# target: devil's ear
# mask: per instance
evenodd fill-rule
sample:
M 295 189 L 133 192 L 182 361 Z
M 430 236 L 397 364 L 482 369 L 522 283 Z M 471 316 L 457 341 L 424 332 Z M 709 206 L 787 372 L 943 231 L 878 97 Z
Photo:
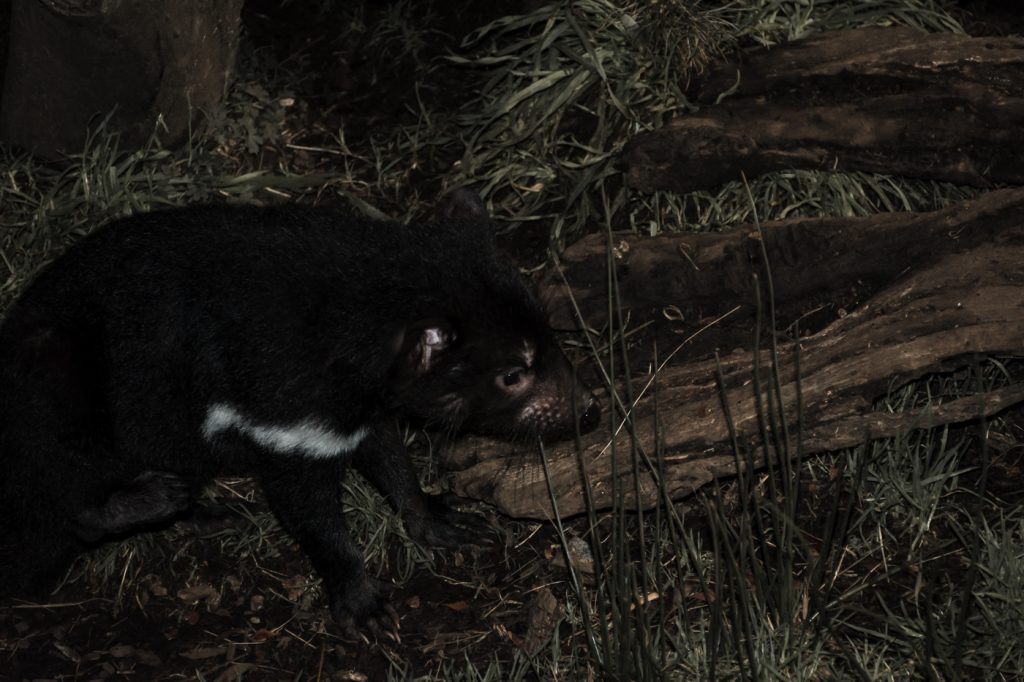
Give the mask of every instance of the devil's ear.
M 464 187 L 455 189 L 442 196 L 435 208 L 434 215 L 437 220 L 454 219 L 461 219 L 488 222 L 490 217 L 482 200 L 478 194 L 472 190 Z
M 450 324 L 439 320 L 425 320 L 406 327 L 402 336 L 397 364 L 399 373 L 409 376 L 419 376 L 425 374 L 435 367 L 455 340 L 455 333 Z

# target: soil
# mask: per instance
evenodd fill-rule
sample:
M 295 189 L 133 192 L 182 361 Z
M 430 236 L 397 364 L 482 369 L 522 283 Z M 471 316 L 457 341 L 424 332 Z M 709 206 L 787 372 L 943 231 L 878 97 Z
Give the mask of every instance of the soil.
M 245 527 L 204 537 L 194 536 L 180 526 L 155 536 L 140 562 L 124 561 L 131 574 L 123 586 L 116 575 L 101 584 L 85 579 L 66 584 L 40 603 L 18 601 L 0 611 L 0 680 L 45 679 L 102 679 L 132 676 L 143 679 L 268 680 L 298 679 L 377 680 L 436 671 L 444 661 L 460 660 L 465 654 L 484 667 L 492 656 L 509 661 L 528 633 L 525 605 L 533 591 L 547 585 L 558 593 L 564 586 L 563 575 L 544 556 L 554 541 L 550 529 L 543 528 L 511 553 L 503 547 L 484 551 L 471 548 L 436 559 L 431 570 L 419 570 L 398 585 L 387 574 L 381 577 L 382 588 L 401 616 L 400 641 L 352 642 L 338 638 L 306 557 L 285 535 L 280 537 L 271 556 L 237 555 L 223 545 L 224 536 L 242 537 L 253 530 Z M 124 553 L 131 545 L 101 548 L 91 560 Z

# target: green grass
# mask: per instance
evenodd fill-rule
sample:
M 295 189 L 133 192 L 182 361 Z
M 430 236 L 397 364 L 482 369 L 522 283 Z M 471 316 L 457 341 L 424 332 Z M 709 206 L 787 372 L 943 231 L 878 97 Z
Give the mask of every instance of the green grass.
M 813 33 L 859 26 L 909 26 L 928 32 L 943 32 L 964 33 L 963 27 L 949 12 L 956 4 L 945 0 L 868 0 L 853 2 L 841 0 L 740 0 L 727 3 L 715 13 L 735 27 L 738 40 L 769 46 L 801 38 Z

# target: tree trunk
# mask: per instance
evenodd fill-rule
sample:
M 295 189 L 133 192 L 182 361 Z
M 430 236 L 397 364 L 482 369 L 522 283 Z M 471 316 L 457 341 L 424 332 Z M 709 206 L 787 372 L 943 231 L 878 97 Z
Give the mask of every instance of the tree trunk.
M 50 159 L 81 151 L 89 125 L 98 123 L 98 117 L 113 112 L 109 130 L 120 132 L 122 145 L 131 148 L 143 144 L 153 132 L 158 117 L 162 116 L 167 130 L 162 139 L 169 145 L 185 138 L 193 112 L 220 101 L 236 53 L 242 0 L 16 0 L 12 9 L 9 55 L 0 108 L 0 139 Z
M 1024 39 L 1012 37 L 976 38 L 952 34 L 928 34 L 909 28 L 866 28 L 826 33 L 750 55 L 743 65 L 728 63 L 715 68 L 704 81 L 695 99 L 706 106 L 698 113 L 679 117 L 663 128 L 638 135 L 625 148 L 621 157 L 628 184 L 643 191 L 666 190 L 685 192 L 717 186 L 725 182 L 785 169 L 808 169 L 879 172 L 988 187 L 993 183 L 1023 184 L 1024 128 Z M 721 103 L 712 105 L 721 94 L 729 92 Z
M 799 394 L 803 453 L 834 450 L 928 426 L 959 422 L 996 413 L 1024 400 L 1024 384 L 1013 383 L 988 392 L 953 398 L 894 415 L 873 408 L 890 390 L 928 374 L 962 368 L 983 355 L 1024 357 L 1024 190 L 1001 191 L 936 213 L 886 215 L 855 219 L 786 221 L 719 234 L 619 238 L 630 245 L 613 258 L 625 306 L 634 308 L 634 319 L 671 304 L 717 314 L 736 306 L 753 307 L 753 277 L 766 282 L 762 245 L 768 254 L 777 306 L 794 305 L 824 287 L 839 295 L 856 287 L 862 303 L 815 334 L 779 343 L 777 359 L 782 411 L 791 435 L 796 435 Z M 718 476 L 736 473 L 738 464 L 731 444 L 730 417 L 740 446 L 763 458 L 758 405 L 779 404 L 770 390 L 770 352 L 737 350 L 721 358 L 721 386 L 714 358 L 701 358 L 634 379 L 628 388 L 620 381 L 616 398 L 605 397 L 604 408 L 613 414 L 614 439 L 606 428 L 583 439 L 582 459 L 597 507 L 610 506 L 614 479 L 621 481 L 629 503 L 650 506 L 659 501 L 659 479 L 672 498 L 688 494 Z M 456 493 L 489 500 L 509 515 L 542 518 L 552 514 L 542 463 L 535 450 L 476 439 L 456 447 L 449 455 Z M 587 288 L 600 280 L 608 265 L 593 237 L 567 251 L 563 274 L 579 301 L 593 315 L 607 305 L 599 287 Z M 559 512 L 566 516 L 585 510 L 580 460 L 574 444 L 559 444 L 545 453 Z M 646 458 L 635 483 L 628 453 L 633 442 Z M 722 338 L 723 348 L 743 347 L 750 339 Z M 631 404 L 632 428 L 621 425 L 626 403 Z M 600 327 L 602 319 L 591 317 L 587 323 Z M 761 369 L 755 382 L 755 360 Z

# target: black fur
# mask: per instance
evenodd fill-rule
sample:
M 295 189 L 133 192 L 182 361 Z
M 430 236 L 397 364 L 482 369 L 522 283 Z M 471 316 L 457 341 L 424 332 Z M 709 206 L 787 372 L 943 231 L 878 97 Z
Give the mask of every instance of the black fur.
M 139 215 L 110 224 L 73 246 L 28 287 L 0 328 L 0 591 L 16 592 L 48 586 L 77 554 L 94 542 L 166 521 L 186 510 L 203 484 L 218 473 L 241 472 L 257 475 L 275 515 L 306 551 L 328 590 L 334 617 L 349 634 L 365 627 L 376 633 L 394 627 L 395 615 L 365 574 L 361 553 L 348 535 L 341 515 L 340 482 L 349 462 L 367 476 L 402 515 L 412 536 L 424 544 L 455 545 L 471 539 L 481 524 L 423 493 L 398 434 L 396 420 L 453 431 L 461 429 L 506 436 L 565 436 L 597 422 L 597 405 L 578 389 L 535 300 L 516 271 L 495 256 L 487 222 L 470 211 L 471 220 L 458 219 L 456 211 L 442 211 L 438 222 L 412 226 L 352 219 L 324 209 L 199 207 Z M 204 436 L 212 405 L 230 405 L 255 425 L 293 425 L 311 419 L 336 434 L 368 433 L 354 452 L 322 459 L 260 444 L 238 421 Z

